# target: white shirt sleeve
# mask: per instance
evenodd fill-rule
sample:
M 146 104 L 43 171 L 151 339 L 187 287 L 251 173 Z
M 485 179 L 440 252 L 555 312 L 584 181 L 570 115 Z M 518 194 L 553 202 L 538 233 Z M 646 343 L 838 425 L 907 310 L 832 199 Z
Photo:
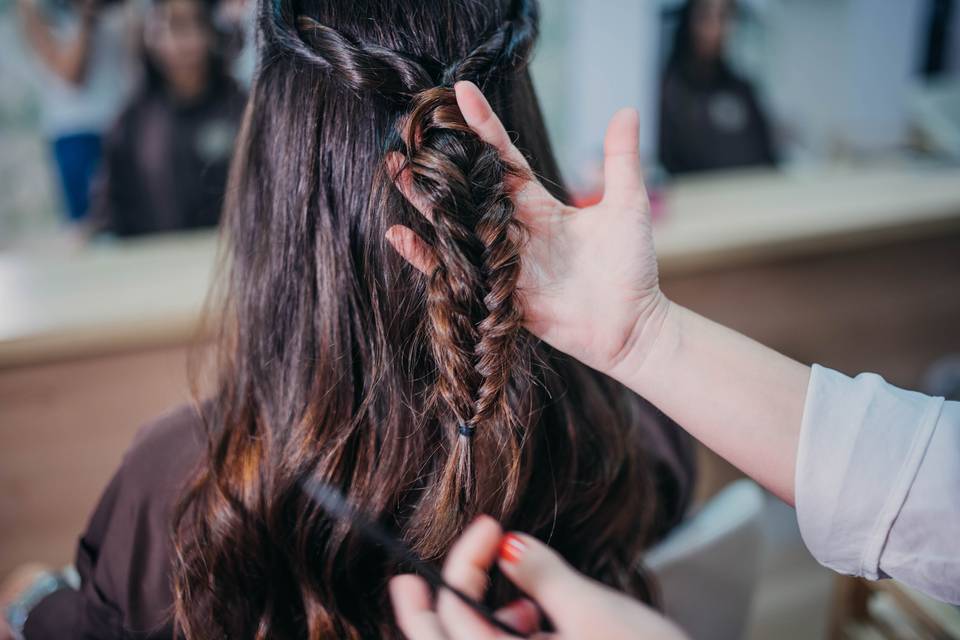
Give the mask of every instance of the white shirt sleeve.
M 809 384 L 798 449 L 795 498 L 801 533 L 807 548 L 820 563 L 838 572 L 873 579 L 891 577 L 943 601 L 960 605 L 960 402 L 950 402 L 894 387 L 875 374 L 861 374 L 854 379 L 814 364 Z

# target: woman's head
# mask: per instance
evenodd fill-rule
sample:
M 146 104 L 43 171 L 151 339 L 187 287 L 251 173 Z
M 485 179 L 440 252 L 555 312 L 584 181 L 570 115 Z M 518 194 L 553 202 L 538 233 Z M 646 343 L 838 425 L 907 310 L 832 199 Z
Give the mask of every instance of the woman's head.
M 712 64 L 721 62 L 727 37 L 730 18 L 734 8 L 734 0 L 688 0 L 681 10 L 672 55 L 673 62 L 678 62 L 682 60 L 697 61 L 703 64 Z
M 175 93 L 190 93 L 203 88 L 215 63 L 216 35 L 212 21 L 211 8 L 207 0 L 154 0 L 146 14 L 143 27 L 144 51 L 149 82 L 166 86 Z
M 176 529 L 178 619 L 193 637 L 362 637 L 394 635 L 384 589 L 397 564 L 324 515 L 299 490 L 300 481 L 315 477 L 337 486 L 428 559 L 441 559 L 460 530 L 479 512 L 545 538 L 581 570 L 625 589 L 642 588 L 636 566 L 656 505 L 649 471 L 641 462 L 641 423 L 650 416 L 636 398 L 533 340 L 520 326 L 522 298 L 516 287 L 523 233 L 503 186 L 512 169 L 466 128 L 451 91 L 453 81 L 477 81 L 546 182 L 560 185 L 526 66 L 537 32 L 537 8 L 534 1 L 266 0 L 259 9 L 260 61 L 228 191 L 226 235 L 230 256 L 219 390 L 206 411 L 210 442 L 207 460 L 181 502 Z M 440 266 L 427 278 L 410 268 L 386 244 L 384 234 L 394 223 L 413 227 L 434 249 Z M 432 205 L 425 219 L 399 195 L 384 159 L 393 151 L 403 155 L 417 192 Z M 498 582 L 493 597 L 503 599 L 506 587 Z

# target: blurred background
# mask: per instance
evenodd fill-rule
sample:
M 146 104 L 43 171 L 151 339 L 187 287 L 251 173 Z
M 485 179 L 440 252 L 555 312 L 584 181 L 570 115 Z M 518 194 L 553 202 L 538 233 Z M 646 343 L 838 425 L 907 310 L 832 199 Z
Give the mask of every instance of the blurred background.
M 664 289 L 672 299 L 805 362 L 817 362 L 846 372 L 875 371 L 896 384 L 958 399 L 960 376 L 960 0 L 541 0 L 544 21 L 532 71 L 562 170 L 577 203 L 590 203 L 601 194 L 601 143 L 607 119 L 622 105 L 638 107 Z M 139 424 L 190 398 L 185 366 L 191 347 L 204 342 L 199 313 L 214 272 L 217 224 L 231 152 L 253 70 L 252 0 L 0 0 L 0 577 L 25 561 L 67 564 L 85 519 Z M 833 576 L 808 559 L 791 510 L 768 496 L 744 489 L 735 470 L 703 450 L 697 520 L 675 546 L 651 555 L 663 578 L 668 604 L 693 633 L 721 608 L 726 618 L 704 637 L 960 637 L 958 613 L 894 586 L 877 588 Z M 684 580 L 685 563 L 694 562 L 693 579 Z

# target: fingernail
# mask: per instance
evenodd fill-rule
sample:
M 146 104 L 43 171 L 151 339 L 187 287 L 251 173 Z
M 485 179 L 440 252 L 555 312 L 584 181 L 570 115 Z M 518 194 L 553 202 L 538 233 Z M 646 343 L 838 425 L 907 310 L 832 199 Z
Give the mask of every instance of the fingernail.
M 499 555 L 502 560 L 511 563 L 517 563 L 526 549 L 526 545 L 519 537 L 512 533 L 508 533 L 503 538 L 500 544 L 499 551 Z

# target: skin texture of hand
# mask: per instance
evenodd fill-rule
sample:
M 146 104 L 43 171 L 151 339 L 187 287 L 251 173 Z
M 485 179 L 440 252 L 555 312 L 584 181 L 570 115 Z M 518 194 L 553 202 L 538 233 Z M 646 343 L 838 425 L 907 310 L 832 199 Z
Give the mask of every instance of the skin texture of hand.
M 524 224 L 529 235 L 519 283 L 527 329 L 548 343 L 601 371 L 609 372 L 630 353 L 657 334 L 648 329 L 663 317 L 667 304 L 660 291 L 647 196 L 641 173 L 638 139 L 639 119 L 635 109 L 622 109 L 611 120 L 604 141 L 605 192 L 600 204 L 581 209 L 565 205 L 553 197 L 533 175 L 526 160 L 515 145 L 480 90 L 473 83 L 461 82 L 455 86 L 458 103 L 468 124 L 479 137 L 499 150 L 503 158 L 526 176 L 512 179 L 507 185 L 517 207 L 517 219 Z M 422 272 L 431 273 L 434 262 L 429 248 L 408 228 L 399 225 L 391 228 L 386 236 L 396 250 Z M 398 153 L 387 160 L 400 191 L 429 219 L 430 211 L 417 197 Z
M 673 624 L 641 603 L 584 577 L 573 570 L 556 552 L 532 537 L 514 533 L 504 536 L 499 524 L 489 517 L 480 517 L 468 528 L 451 550 L 443 569 L 444 579 L 474 598 L 481 601 L 487 585 L 489 571 L 495 560 L 503 574 L 540 605 L 555 627 L 555 632 L 540 632 L 540 617 L 537 607 L 529 600 L 520 600 L 497 612 L 497 617 L 515 628 L 536 638 L 644 639 L 678 640 L 685 637 Z M 420 577 L 403 574 L 390 582 L 390 592 L 398 624 L 409 640 L 489 640 L 515 637 L 494 628 L 458 599 L 441 589 L 434 603 L 428 584 Z

